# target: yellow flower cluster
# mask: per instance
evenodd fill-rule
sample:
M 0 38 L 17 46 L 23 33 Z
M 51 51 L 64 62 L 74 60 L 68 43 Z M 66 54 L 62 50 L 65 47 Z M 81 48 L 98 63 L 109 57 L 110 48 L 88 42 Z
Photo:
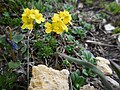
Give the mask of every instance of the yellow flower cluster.
M 62 11 L 58 12 L 60 13 L 54 14 L 54 15 L 52 19 L 52 23 L 46 22 L 45 25 L 46 29 L 45 32 L 47 33 L 56 32 L 58 34 L 62 33 L 65 29 L 66 32 L 68 32 L 67 24 L 72 24 L 71 21 L 72 20 L 71 16 L 68 11 L 64 11 L 66 10 Z
M 44 16 L 40 13 L 39 14 L 39 10 L 35 9 L 31 9 L 31 10 L 27 8 L 25 9 L 24 10 L 24 11 L 22 15 L 22 23 L 23 21 L 22 29 L 26 29 L 26 28 L 30 30 L 31 29 L 33 29 L 33 24 L 35 20 L 39 25 L 42 21 L 43 22 L 46 20 L 42 17 Z

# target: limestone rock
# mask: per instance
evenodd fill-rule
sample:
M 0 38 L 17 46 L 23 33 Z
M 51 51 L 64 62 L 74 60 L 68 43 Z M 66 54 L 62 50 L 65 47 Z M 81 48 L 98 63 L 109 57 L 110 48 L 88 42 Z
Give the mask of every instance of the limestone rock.
M 69 90 L 69 86 L 68 81 L 69 71 L 64 69 L 61 71 L 55 70 L 51 68 L 49 68 L 44 65 L 40 65 L 36 66 L 33 66 L 32 71 L 33 78 L 32 76 L 28 90 Z
M 93 87 L 95 86 L 90 86 L 90 84 L 86 84 L 88 85 L 85 85 L 79 89 L 82 90 L 98 90 Z
M 101 70 L 105 75 L 111 75 L 112 74 L 112 70 L 109 66 L 110 63 L 109 60 L 106 59 L 102 57 L 96 57 L 97 63 L 97 68 Z
M 78 3 L 78 8 L 83 8 L 83 3 Z
M 116 0 L 116 3 L 119 4 L 120 4 L 120 0 Z
M 104 27 L 105 29 L 108 33 L 112 33 L 112 31 L 116 28 L 110 24 L 106 24 Z

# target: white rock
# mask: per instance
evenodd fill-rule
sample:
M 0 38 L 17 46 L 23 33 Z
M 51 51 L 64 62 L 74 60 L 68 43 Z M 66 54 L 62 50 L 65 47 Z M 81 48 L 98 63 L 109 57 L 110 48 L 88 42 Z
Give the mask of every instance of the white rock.
M 98 90 L 93 87 L 95 86 L 90 86 L 90 84 L 86 84 L 88 85 L 85 85 L 79 89 L 82 90 Z
M 83 3 L 79 3 L 78 6 L 78 8 L 83 8 Z
M 113 33 L 111 32 L 116 28 L 110 24 L 105 24 L 107 25 L 104 25 L 105 30 L 109 33 Z
M 117 4 L 120 4 L 120 0 L 116 0 Z
M 112 74 L 112 70 L 109 66 L 110 63 L 109 60 L 106 59 L 102 57 L 96 57 L 97 63 L 97 68 L 101 70 L 105 75 L 111 75 Z
M 109 60 L 102 57 L 96 57 L 96 60 L 104 64 L 110 64 Z
M 55 70 L 51 68 L 49 68 L 44 65 L 40 65 L 36 66 L 33 66 L 32 71 L 33 78 L 32 76 L 28 90 L 69 90 L 69 86 L 68 81 L 69 71 L 64 69 L 61 71 Z

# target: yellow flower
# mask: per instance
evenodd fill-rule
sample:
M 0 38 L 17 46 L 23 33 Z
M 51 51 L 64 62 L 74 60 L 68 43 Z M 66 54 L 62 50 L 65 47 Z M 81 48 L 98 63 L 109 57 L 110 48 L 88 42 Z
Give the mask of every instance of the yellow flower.
M 59 12 L 59 14 L 54 14 L 54 16 L 52 18 L 52 23 L 47 22 L 45 25 L 46 29 L 45 31 L 46 33 L 55 32 L 58 34 L 60 34 L 65 31 L 68 32 L 68 29 L 66 24 L 71 23 L 72 18 L 71 17 L 71 16 L 68 11 L 63 11 L 65 12 Z
M 59 14 L 54 14 L 53 19 L 52 17 L 52 22 L 56 22 L 61 20 L 59 16 Z
M 32 22 L 33 24 L 33 19 L 30 17 L 31 11 L 30 9 L 26 8 L 23 13 L 22 16 L 22 23 L 23 21 L 22 29 L 25 29 L 26 28 L 30 30 L 31 29 L 33 29 L 33 25 Z
M 31 13 L 30 9 L 26 8 L 23 13 L 22 16 L 22 21 L 25 22 L 26 22 L 27 19 L 31 19 L 29 16 Z
M 30 30 L 33 29 L 33 24 L 31 23 L 27 24 L 29 23 L 25 23 L 22 25 L 22 29 L 25 29 L 26 28 Z
M 65 30 L 67 33 L 68 29 L 67 27 L 64 23 L 63 25 L 63 22 L 52 22 L 52 24 L 48 22 L 46 22 L 45 24 L 46 30 L 45 31 L 46 33 L 57 32 L 55 33 L 60 34 Z
M 65 9 L 62 13 L 62 11 L 59 12 L 59 16 L 64 23 L 65 24 L 69 24 L 67 23 L 73 24 L 71 22 L 72 18 L 68 11 L 65 11 Z
M 24 11 L 22 15 L 22 16 L 26 16 L 30 14 L 31 14 L 31 10 L 29 8 L 25 8 L 27 9 L 24 9 Z
M 52 29 L 52 23 L 51 25 L 48 21 L 47 23 L 46 21 L 45 26 L 47 29 L 44 31 L 47 33 L 51 33 Z
M 31 9 L 26 8 L 25 10 L 24 8 L 24 11 L 22 15 L 22 20 L 23 24 L 21 28 L 23 29 L 27 29 L 26 28 L 30 30 L 31 29 L 33 29 L 33 22 L 35 21 L 40 24 L 40 23 L 45 21 L 45 19 L 44 19 L 42 14 L 38 12 L 40 11 L 39 10 L 33 9 L 29 10 Z
M 55 22 L 52 23 L 53 27 L 53 32 L 56 32 L 58 34 L 62 33 L 64 31 L 62 27 L 62 26 Z
M 67 26 L 61 21 L 57 22 L 52 22 L 53 32 L 57 32 L 55 33 L 60 34 L 65 30 L 67 33 L 68 29 Z
M 42 21 L 43 22 L 46 20 L 42 17 L 44 16 L 40 13 L 39 14 L 39 10 L 33 9 L 31 11 L 31 16 L 30 14 L 31 18 L 35 19 L 35 20 L 39 25 Z
M 62 33 L 65 29 L 66 33 L 68 30 L 67 26 L 65 25 L 61 19 L 60 20 L 59 14 L 54 14 L 53 19 L 52 17 L 52 21 L 53 31 L 57 33 L 58 34 Z
M 36 21 L 39 25 L 40 23 L 45 21 L 45 19 L 44 19 L 42 14 L 37 14 L 36 13 L 35 18 Z

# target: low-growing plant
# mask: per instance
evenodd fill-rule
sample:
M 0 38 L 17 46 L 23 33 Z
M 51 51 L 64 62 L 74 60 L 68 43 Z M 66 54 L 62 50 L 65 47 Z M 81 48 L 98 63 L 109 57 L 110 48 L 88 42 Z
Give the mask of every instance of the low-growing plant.
M 94 0 L 83 0 L 86 5 L 89 6 L 93 6 L 93 4 Z
M 114 14 L 119 14 L 120 12 L 120 5 L 118 4 L 114 1 L 115 2 L 110 2 L 109 4 L 105 4 L 105 9 L 108 11 L 112 12 Z
M 80 87 L 85 84 L 85 78 L 82 76 L 80 76 L 80 71 L 78 70 L 74 71 L 76 72 L 72 72 L 70 76 L 72 81 L 73 89 L 74 90 L 80 90 Z
M 0 89 L 3 90 L 9 90 L 7 89 L 12 90 L 12 88 L 16 85 L 16 81 L 17 77 L 15 73 L 11 71 L 7 71 L 10 69 L 7 69 L 7 70 L 3 72 L 0 76 Z
M 93 26 L 90 24 L 82 20 L 80 20 L 79 24 L 86 30 L 92 30 Z
M 76 36 L 76 37 L 82 39 L 86 37 L 86 35 L 87 31 L 80 27 L 78 28 L 77 28 L 71 32 Z
M 67 45 L 65 48 L 65 49 L 68 54 L 72 54 L 73 50 L 74 50 L 74 46 L 72 45 Z
M 89 51 L 85 50 L 83 51 L 82 52 L 81 59 L 91 63 L 95 65 L 96 63 L 96 61 L 94 55 Z
M 71 14 L 72 18 L 74 21 L 79 19 L 77 14 L 72 14 L 72 16 Z
M 36 50 L 35 51 L 37 52 L 35 52 L 38 58 L 42 59 L 43 58 L 47 58 L 45 59 L 52 57 L 50 56 L 54 54 L 54 51 L 52 47 L 46 44 L 42 41 L 37 41 L 34 45 L 34 46 Z
M 120 33 L 120 28 L 118 27 L 114 29 L 116 30 L 113 31 L 114 34 L 116 34 Z
M 2 17 L 0 19 L 0 24 L 3 25 L 7 25 L 5 26 L 9 25 L 14 26 L 19 26 L 21 22 L 21 19 L 17 17 L 13 18 L 11 18 L 8 12 L 4 12 Z
M 2 60 L 0 63 L 4 65 L 5 66 L 1 66 L 1 70 L 2 70 L 0 73 L 0 89 L 3 90 L 3 89 L 8 90 L 8 89 L 11 90 L 12 90 L 12 89 L 16 84 L 17 80 L 17 76 L 15 72 L 21 65 L 21 62 L 19 61 L 17 56 L 15 56 L 15 51 L 17 51 L 17 46 L 16 42 L 21 42 L 19 41 L 23 39 L 24 38 L 20 39 L 22 38 L 16 35 L 17 36 L 13 36 L 13 33 L 10 27 L 5 28 L 9 30 L 5 31 L 7 32 L 3 32 L 7 35 L 0 35 L 0 48 L 2 48 L 0 52 L 3 54 L 0 55 L 0 59 Z
M 67 59 L 65 61 L 64 59 L 62 65 L 66 67 L 70 67 L 71 64 L 70 63 Z

